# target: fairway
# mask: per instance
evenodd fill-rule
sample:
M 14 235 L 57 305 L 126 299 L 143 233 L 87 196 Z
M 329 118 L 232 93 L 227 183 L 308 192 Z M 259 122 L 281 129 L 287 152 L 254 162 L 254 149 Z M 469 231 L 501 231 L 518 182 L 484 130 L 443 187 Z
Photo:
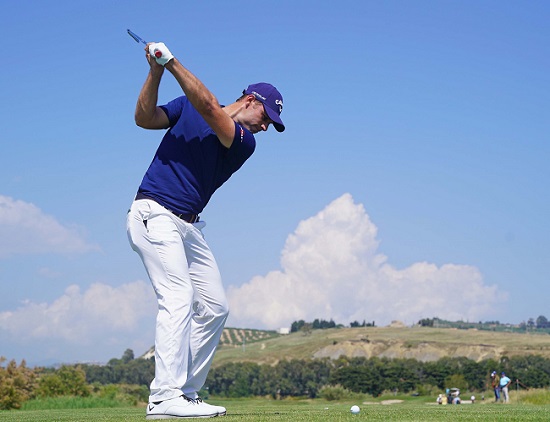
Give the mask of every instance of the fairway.
M 550 412 L 550 405 L 537 406 L 533 405 L 513 404 L 506 405 L 489 403 L 439 406 L 420 402 L 406 402 L 392 405 L 333 402 L 322 400 L 290 400 L 278 401 L 263 399 L 236 399 L 232 400 L 216 400 L 212 402 L 228 408 L 228 415 L 213 420 L 221 421 L 296 421 L 300 422 L 343 421 L 439 421 L 443 420 L 462 421 L 500 421 L 505 420 L 546 421 Z M 98 409 L 77 409 L 26 411 L 0 411 L 0 421 L 16 421 L 27 422 L 45 421 L 49 422 L 58 421 L 145 421 L 145 408 L 128 407 L 130 408 Z M 357 415 L 351 414 L 349 410 L 352 404 L 359 404 L 362 411 Z

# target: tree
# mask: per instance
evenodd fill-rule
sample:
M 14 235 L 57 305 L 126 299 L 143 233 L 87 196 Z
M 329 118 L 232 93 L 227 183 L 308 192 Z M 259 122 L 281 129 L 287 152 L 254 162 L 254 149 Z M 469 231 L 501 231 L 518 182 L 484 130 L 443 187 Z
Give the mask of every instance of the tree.
M 545 316 L 541 315 L 536 319 L 536 327 L 540 329 L 549 328 L 550 328 L 550 324 L 548 320 Z
M 0 356 L 0 410 L 17 409 L 21 407 L 22 403 L 32 397 L 36 378 L 34 371 L 26 367 L 26 363 L 24 359 L 18 367 L 13 359 L 7 365 L 5 369 L 1 364 L 7 360 Z
M 69 396 L 78 396 L 85 397 L 91 394 L 90 386 L 86 383 L 86 374 L 80 366 L 68 366 L 64 365 L 54 373 L 42 375 L 39 380 L 38 394 L 44 397 Z
M 126 350 L 123 355 L 121 360 L 122 360 L 123 363 L 127 363 L 133 360 L 134 360 L 134 353 L 132 349 L 126 349 Z
M 291 332 L 297 332 L 305 325 L 305 321 L 304 320 L 300 320 L 298 321 L 294 321 L 291 325 Z
M 434 319 L 425 318 L 418 321 L 418 325 L 423 326 L 429 327 L 433 327 L 434 325 Z
M 52 373 L 50 374 L 46 374 L 40 378 L 39 382 L 39 386 L 37 390 L 38 397 L 56 397 L 66 395 L 65 387 L 61 378 L 57 373 Z
M 460 374 L 453 374 L 446 378 L 445 383 L 445 387 L 450 389 L 451 388 L 457 388 L 462 391 L 466 391 L 469 387 L 468 383 L 465 378 L 464 375 Z
M 293 360 L 286 362 L 281 361 L 277 366 L 277 371 L 284 380 L 284 384 L 291 387 L 280 393 L 281 395 L 300 396 L 306 396 L 310 398 L 316 398 L 322 386 L 327 384 L 332 365 L 329 359 L 315 359 L 306 361 L 300 360 Z
M 519 379 L 521 383 L 529 387 L 536 388 L 542 388 L 550 386 L 550 359 L 537 355 L 530 355 L 528 356 L 516 356 L 509 359 L 506 366 L 502 368 L 511 379 Z
M 349 390 L 356 392 L 367 393 L 377 397 L 384 391 L 385 387 L 380 371 L 380 366 L 376 364 L 376 360 L 372 359 L 368 361 L 365 360 L 363 365 L 352 364 L 338 369 L 330 376 L 330 383 L 333 385 L 340 385 Z
M 421 384 L 420 376 L 422 373 L 422 363 L 413 359 L 395 359 L 381 358 L 382 366 L 381 372 L 385 383 L 385 389 L 393 391 L 409 392 L 414 390 L 416 386 Z
M 440 388 L 445 388 L 445 379 L 449 376 L 456 373 L 460 373 L 458 366 L 455 359 L 448 357 L 444 357 L 437 361 L 431 362 L 426 362 L 424 365 L 424 370 L 425 382 L 429 384 L 434 385 Z

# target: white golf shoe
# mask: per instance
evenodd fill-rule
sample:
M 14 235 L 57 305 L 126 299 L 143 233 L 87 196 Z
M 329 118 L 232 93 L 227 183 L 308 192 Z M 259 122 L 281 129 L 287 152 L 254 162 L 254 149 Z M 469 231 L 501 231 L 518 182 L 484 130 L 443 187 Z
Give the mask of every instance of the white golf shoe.
M 200 406 L 206 410 L 206 412 L 210 412 L 214 411 L 217 412 L 218 416 L 222 416 L 226 415 L 226 408 L 221 406 L 217 406 L 209 404 L 203 401 L 202 398 L 199 397 L 193 400 Z
M 218 410 L 213 406 L 208 405 L 201 400 L 200 402 L 182 395 L 182 396 L 156 403 L 149 403 L 146 410 L 146 420 L 161 419 L 184 418 L 208 418 L 218 416 Z

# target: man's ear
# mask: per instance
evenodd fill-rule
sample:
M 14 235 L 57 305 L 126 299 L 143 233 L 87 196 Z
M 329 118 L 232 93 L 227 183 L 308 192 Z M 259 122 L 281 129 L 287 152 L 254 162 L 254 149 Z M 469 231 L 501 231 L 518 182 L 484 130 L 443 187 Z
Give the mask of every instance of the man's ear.
M 255 100 L 255 96 L 251 94 L 250 94 L 246 97 L 245 101 L 246 107 L 247 108 L 253 104 Z

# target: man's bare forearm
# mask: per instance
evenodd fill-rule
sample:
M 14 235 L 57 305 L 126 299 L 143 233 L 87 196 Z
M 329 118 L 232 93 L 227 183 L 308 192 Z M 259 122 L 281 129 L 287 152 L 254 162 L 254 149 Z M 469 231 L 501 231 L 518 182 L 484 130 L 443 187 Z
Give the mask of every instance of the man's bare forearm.
M 178 83 L 191 103 L 203 117 L 207 119 L 213 113 L 214 109 L 219 109 L 220 106 L 216 98 L 200 80 L 187 69 L 175 58 L 165 64 L 165 68 L 172 73 Z
M 189 100 L 193 106 L 215 132 L 222 144 L 227 147 L 230 147 L 234 137 L 235 129 L 234 122 L 230 116 L 223 110 L 214 94 L 195 76 L 188 70 L 174 57 L 165 66 L 173 75 Z
M 162 68 L 158 69 L 151 69 L 141 90 L 137 102 L 135 112 L 135 121 L 138 126 L 148 128 L 157 128 L 152 126 L 158 111 L 157 110 L 158 92 L 163 72 Z

